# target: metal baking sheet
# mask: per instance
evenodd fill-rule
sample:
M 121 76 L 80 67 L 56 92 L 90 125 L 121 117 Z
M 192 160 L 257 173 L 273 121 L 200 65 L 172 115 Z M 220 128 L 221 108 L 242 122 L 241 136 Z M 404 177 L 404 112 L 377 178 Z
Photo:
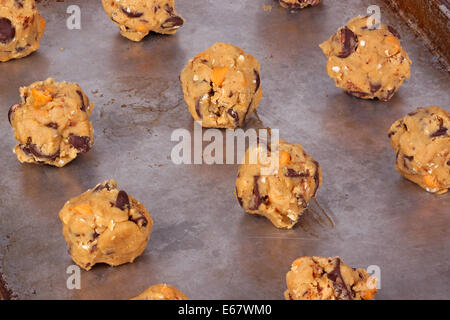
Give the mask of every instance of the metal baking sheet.
M 24 59 L 0 64 L 0 106 L 4 116 L 0 118 L 0 165 L 0 271 L 13 297 L 21 299 L 127 299 L 137 295 L 149 285 L 164 282 L 175 285 L 194 299 L 283 299 L 285 275 L 294 259 L 302 255 L 341 256 L 346 264 L 357 267 L 377 266 L 382 277 L 378 299 L 450 299 L 449 195 L 431 195 L 398 175 L 394 168 L 395 155 L 386 136 L 392 122 L 417 107 L 435 105 L 450 108 L 450 75 L 437 64 L 437 60 L 407 26 L 381 1 L 369 0 L 325 1 L 317 7 L 291 13 L 271 0 L 177 0 L 177 9 L 188 20 L 175 36 L 151 35 L 138 44 L 120 36 L 117 29 L 105 14 L 99 1 L 41 1 L 39 7 L 47 22 L 47 29 L 39 51 Z M 297 227 L 289 231 L 275 229 L 268 220 L 245 214 L 232 194 L 238 165 L 175 165 L 169 158 L 175 143 L 170 140 L 171 132 L 179 127 L 193 131 L 193 122 L 184 102 L 178 78 L 181 70 L 190 58 L 217 41 L 233 43 L 256 57 L 260 61 L 264 96 L 258 110 L 259 121 L 254 115 L 247 126 L 279 128 L 281 138 L 302 145 L 323 166 L 323 182 L 316 199 L 325 213 L 318 209 L 305 215 Z M 67 290 L 67 267 L 73 264 L 68 254 L 57 214 L 65 201 L 108 178 L 115 178 L 121 187 L 146 205 L 156 222 L 146 252 L 133 263 L 115 268 L 99 264 L 89 272 L 81 271 L 81 289 Z M 79 83 L 95 104 L 92 120 L 95 130 L 95 148 L 63 168 L 20 164 L 12 152 L 15 141 L 6 116 L 9 106 L 19 101 L 18 88 L 48 77 Z M 344 94 L 326 74 L 324 56 L 318 46 L 350 18 L 365 13 L 370 4 L 380 4 L 382 22 L 396 27 L 402 36 L 402 42 L 413 62 L 411 76 L 390 102 L 360 100 Z M 81 30 L 66 29 L 67 7 L 73 3 L 81 7 Z M 272 10 L 263 10 L 263 5 L 272 5 Z

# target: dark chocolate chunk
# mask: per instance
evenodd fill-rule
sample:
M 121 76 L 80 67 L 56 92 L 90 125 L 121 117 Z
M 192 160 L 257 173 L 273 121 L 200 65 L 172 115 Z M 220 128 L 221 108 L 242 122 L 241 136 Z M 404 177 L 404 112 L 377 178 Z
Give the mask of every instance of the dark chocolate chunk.
M 83 111 L 86 111 L 86 106 L 82 92 L 79 90 L 76 91 L 80 98 L 81 102 L 81 108 L 79 108 Z
M 396 29 L 395 30 L 392 26 L 388 25 L 387 27 L 390 32 L 396 37 L 399 39 L 401 38 L 399 34 Z
M 256 85 L 255 92 L 257 92 L 260 86 L 260 76 L 259 72 L 255 69 L 253 70 L 255 75 Z
M 449 135 L 447 133 L 448 128 L 441 126 L 438 130 L 431 134 L 430 135 L 431 139 L 432 138 L 440 136 L 445 136 Z
M 126 15 L 131 18 L 138 18 L 142 16 L 143 14 L 143 12 L 134 12 L 129 9 L 130 8 L 124 8 L 122 5 L 121 7 L 121 11 Z
M 32 143 L 31 137 L 30 139 L 29 137 L 27 143 L 26 147 L 22 148 L 23 151 L 28 154 L 30 153 L 36 157 L 38 158 L 42 158 L 52 160 L 56 159 L 59 155 L 59 150 L 57 150 L 54 154 L 50 155 L 44 154 L 40 151 L 36 144 Z
M 12 105 L 9 109 L 8 114 L 8 118 L 10 125 L 12 122 L 12 117 L 14 113 L 17 109 L 21 107 L 21 104 L 16 104 Z
M 97 185 L 93 191 L 93 192 L 97 192 L 102 190 L 106 188 L 108 192 L 109 191 L 112 189 L 110 185 L 108 184 L 110 183 L 104 183 L 106 184 L 101 184 Z
M 347 27 L 343 27 L 340 31 L 340 36 L 339 40 L 341 45 L 341 49 L 337 56 L 341 58 L 346 58 L 356 50 L 358 41 L 357 36 Z
M 129 198 L 126 192 L 122 190 L 120 190 L 117 196 L 115 206 L 122 210 L 124 210 L 130 206 Z
M 319 175 L 319 165 L 317 161 L 313 160 L 313 162 L 315 165 L 314 182 L 315 180 L 315 189 L 313 193 L 313 197 L 315 196 L 317 191 L 319 187 L 320 182 Z
M 236 124 L 239 124 L 239 114 L 231 108 L 230 107 L 227 111 L 227 112 L 234 120 Z
M 183 25 L 184 24 L 184 20 L 181 17 L 177 16 L 172 16 L 165 20 L 161 25 L 162 28 L 165 29 L 172 29 L 177 28 Z
M 327 274 L 327 278 L 333 282 L 333 286 L 336 294 L 337 294 L 338 299 L 343 300 L 353 300 L 353 296 L 351 291 L 345 282 L 342 276 L 341 271 L 340 265 L 341 261 L 338 257 L 335 261 L 334 269 L 328 273 Z
M 407 159 L 408 161 L 412 161 L 414 160 L 414 156 L 411 156 L 403 155 L 403 164 L 406 169 L 409 169 L 409 164 L 408 166 Z
M 57 130 L 58 128 L 58 124 L 53 122 L 49 123 L 46 125 L 46 126 L 53 129 Z
M 252 207 L 249 209 L 253 210 L 257 210 L 262 202 L 262 201 L 259 190 L 258 184 L 259 176 L 254 176 L 254 185 L 253 190 Z
M 297 178 L 295 177 L 300 177 L 304 178 L 309 176 L 309 171 L 305 172 L 300 172 L 293 169 L 288 168 L 286 173 L 285 174 L 286 177 Z
M 381 84 L 376 84 L 370 83 L 370 90 L 372 94 L 376 92 L 381 88 Z
M 131 221 L 135 223 L 135 224 L 139 224 L 139 221 L 143 221 L 142 222 L 141 226 L 144 227 L 146 227 L 148 223 L 148 221 L 144 214 L 141 213 L 141 216 L 137 217 L 139 218 L 134 218 L 130 216 L 129 219 L 129 221 Z
M 346 91 L 347 94 L 352 95 L 359 98 L 363 98 L 369 96 L 369 94 L 365 92 L 357 91 Z
M 14 39 L 15 35 L 15 29 L 10 20 L 6 18 L 0 18 L 0 43 L 6 44 L 10 42 Z
M 382 101 L 386 101 L 390 100 L 393 95 L 394 95 L 396 89 L 395 87 L 392 89 L 387 91 L 385 96 L 381 98 Z
M 90 137 L 86 136 L 78 136 L 71 134 L 69 136 L 69 141 L 72 146 L 76 149 L 82 153 L 88 152 L 90 149 L 90 144 L 89 146 L 90 141 Z

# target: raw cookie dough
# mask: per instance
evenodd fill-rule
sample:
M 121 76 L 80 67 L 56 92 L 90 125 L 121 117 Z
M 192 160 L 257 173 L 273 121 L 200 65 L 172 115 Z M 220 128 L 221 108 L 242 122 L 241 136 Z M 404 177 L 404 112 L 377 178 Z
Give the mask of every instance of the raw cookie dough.
M 9 60 L 25 57 L 35 51 L 39 48 L 40 42 L 45 30 L 45 21 L 39 13 L 34 0 L 0 0 L 0 62 L 5 62 Z
M 285 8 L 290 9 L 302 9 L 309 6 L 315 6 L 319 4 L 321 0 L 279 0 L 280 5 Z
M 188 297 L 182 292 L 176 288 L 172 286 L 165 284 L 158 284 L 149 287 L 143 292 L 138 296 L 131 300 L 188 300 Z
M 245 157 L 245 161 L 239 168 L 235 191 L 235 195 L 239 203 L 248 213 L 266 216 L 276 227 L 290 229 L 296 224 L 303 211 L 307 208 L 309 200 L 315 196 L 318 188 L 321 184 L 322 178 L 321 169 L 317 161 L 307 154 L 299 144 L 290 144 L 280 139 L 279 144 L 279 165 L 278 172 L 266 175 L 266 172 L 262 172 L 262 168 L 269 168 L 271 164 L 262 164 L 259 160 L 257 164 L 249 164 L 252 162 L 250 154 L 253 153 L 267 152 L 263 146 L 259 145 L 250 147 L 247 151 Z M 276 156 L 275 151 L 271 155 Z
M 295 260 L 292 265 L 291 270 L 286 274 L 287 289 L 284 293 L 286 300 L 373 300 L 377 292 L 376 285 L 376 277 L 370 277 L 364 269 L 354 269 L 344 264 L 339 257 L 330 258 L 318 257 L 302 257 Z
M 336 86 L 345 90 L 348 94 L 365 99 L 372 99 L 377 98 L 384 101 L 390 100 L 406 78 L 410 77 L 410 66 L 411 62 L 408 55 L 401 46 L 397 33 L 392 27 L 381 24 L 379 29 L 370 30 L 367 25 L 368 21 L 367 17 L 358 16 L 350 20 L 346 26 L 340 28 L 328 41 L 324 42 L 320 46 L 327 58 L 327 71 L 329 76 L 334 79 Z
M 388 135 L 390 137 L 392 146 L 396 153 L 396 168 L 398 172 L 406 178 L 416 183 L 429 192 L 433 193 L 442 194 L 446 193 L 450 187 L 450 113 L 443 109 L 437 106 L 432 106 L 425 108 L 419 108 L 408 114 L 403 118 L 396 121 L 390 128 Z
M 184 23 L 184 19 L 179 15 L 175 9 L 174 0 L 102 0 L 103 7 L 110 18 L 120 29 L 120 34 L 125 37 L 133 41 L 140 41 L 151 31 L 163 34 L 174 34 Z
M 262 97 L 262 92 L 260 84 L 260 65 L 256 59 L 239 48 L 230 44 L 218 42 L 204 52 L 197 54 L 182 71 L 180 78 L 185 100 L 194 119 L 201 122 L 203 127 L 228 128 L 232 129 L 243 125 L 248 118 L 256 109 Z
M 63 234 L 68 246 L 68 252 L 75 263 L 86 270 L 90 270 L 96 263 L 105 263 L 114 266 L 134 261 L 145 249 L 151 233 L 153 222 L 149 213 L 143 205 L 123 191 L 118 189 L 116 181 L 112 180 L 107 180 L 80 195 L 69 200 L 59 212 L 59 216 L 63 224 Z
M 51 78 L 44 81 L 36 82 L 27 87 L 20 87 L 21 103 L 13 105 L 9 110 L 8 117 L 11 125 L 15 132 L 15 138 L 20 143 L 13 149 L 21 163 L 39 163 L 62 167 L 77 157 L 78 153 L 84 153 L 90 150 L 94 141 L 92 125 L 89 118 L 94 106 L 89 100 L 77 83 L 56 82 Z

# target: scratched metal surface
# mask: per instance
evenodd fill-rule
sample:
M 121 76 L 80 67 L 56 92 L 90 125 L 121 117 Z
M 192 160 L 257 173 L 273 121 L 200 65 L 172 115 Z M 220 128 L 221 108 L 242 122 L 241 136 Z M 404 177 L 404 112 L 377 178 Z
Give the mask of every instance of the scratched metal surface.
M 399 176 L 394 169 L 394 155 L 386 133 L 392 122 L 418 106 L 438 105 L 448 109 L 450 97 L 450 76 L 435 64 L 436 60 L 420 41 L 381 1 L 326 1 L 318 7 L 291 14 L 271 0 L 234 1 L 228 0 L 178 0 L 177 7 L 188 23 L 174 36 L 151 35 L 140 43 L 133 43 L 120 36 L 98 1 L 41 2 L 39 7 L 47 22 L 47 29 L 39 51 L 27 58 L 0 64 L 0 133 L 2 138 L 0 142 L 0 270 L 14 297 L 22 299 L 127 299 L 137 295 L 149 285 L 164 282 L 175 285 L 194 299 L 283 299 L 285 275 L 294 259 L 302 255 L 341 256 L 345 263 L 357 267 L 380 266 L 382 287 L 377 299 L 450 299 L 449 196 L 429 194 Z M 183 101 L 178 75 L 190 57 L 212 45 L 215 41 L 231 42 L 256 56 L 262 66 L 263 99 L 258 110 L 260 122 L 253 117 L 247 127 L 259 126 L 279 128 L 282 139 L 301 144 L 322 165 L 324 181 L 316 199 L 334 222 L 334 228 L 312 213 L 303 217 L 298 227 L 288 231 L 275 229 L 267 220 L 245 214 L 232 194 L 238 165 L 175 165 L 169 160 L 173 143 L 169 136 L 175 128 L 193 129 L 192 119 Z M 81 290 L 68 290 L 66 268 L 73 263 L 68 255 L 57 215 L 66 200 L 109 178 L 115 178 L 121 187 L 146 205 L 156 222 L 146 252 L 133 263 L 114 268 L 102 264 L 81 275 Z M 50 77 L 79 83 L 96 106 L 91 118 L 95 129 L 94 149 L 62 169 L 20 164 L 11 150 L 16 143 L 6 115 L 10 105 L 19 101 L 18 87 Z M 413 62 L 411 77 L 390 102 L 364 101 L 348 96 L 335 87 L 325 70 L 325 58 L 317 46 L 351 17 L 365 12 L 371 3 L 380 3 L 383 21 L 396 27 L 402 35 L 402 42 Z M 82 31 L 65 29 L 66 9 L 69 4 L 79 4 L 82 11 Z M 271 11 L 263 11 L 264 4 L 274 5 Z

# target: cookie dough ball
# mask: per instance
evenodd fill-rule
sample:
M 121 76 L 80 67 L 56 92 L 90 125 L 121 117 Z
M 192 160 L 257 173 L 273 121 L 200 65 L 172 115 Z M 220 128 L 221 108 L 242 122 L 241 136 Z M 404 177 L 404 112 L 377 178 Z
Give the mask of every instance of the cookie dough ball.
M 340 28 L 328 41 L 324 42 L 320 46 L 327 58 L 327 71 L 329 76 L 334 79 L 336 86 L 343 89 L 348 93 L 359 98 L 368 99 L 378 98 L 383 101 L 388 101 L 400 87 L 405 79 L 410 77 L 410 66 L 411 62 L 405 50 L 401 47 L 399 38 L 396 31 L 392 27 L 381 24 L 379 29 L 368 29 L 368 17 L 359 16 L 350 20 L 346 26 Z
M 34 0 L 3 0 L 0 4 L 0 62 L 5 62 L 9 60 L 25 57 L 35 51 L 39 48 L 40 42 L 45 30 L 45 21 L 39 13 Z
M 364 269 L 354 269 L 344 264 L 339 257 L 330 258 L 318 257 L 301 257 L 294 261 L 290 271 L 286 274 L 287 289 L 284 293 L 286 300 L 373 300 L 377 292 L 376 285 L 376 278 L 370 277 Z
M 239 203 L 248 213 L 264 216 L 270 220 L 277 228 L 292 228 L 297 222 L 300 216 L 307 207 L 310 199 L 315 196 L 322 179 L 321 169 L 317 161 L 307 154 L 299 144 L 290 144 L 280 139 L 278 152 L 279 162 L 278 170 L 271 173 L 271 163 L 262 164 L 258 159 L 257 165 L 250 154 L 258 155 L 262 152 L 266 153 L 267 149 L 260 144 L 249 148 L 246 153 L 244 162 L 239 168 L 235 191 L 235 195 Z M 275 152 L 269 153 L 270 157 L 277 157 Z
M 108 180 L 87 191 L 80 195 L 69 200 L 59 212 L 59 216 L 63 224 L 63 234 L 68 246 L 69 254 L 75 263 L 86 270 L 90 270 L 96 263 L 104 263 L 115 266 L 134 261 L 145 249 L 151 233 L 153 222 L 149 213 L 143 205 L 123 191 L 118 189 L 116 181 Z
M 315 6 L 319 4 L 321 0 L 279 0 L 280 5 L 285 8 L 293 10 L 307 8 L 305 7 L 311 6 Z
M 216 43 L 204 52 L 197 54 L 187 65 L 182 72 L 180 78 L 185 100 L 194 119 L 201 122 L 203 127 L 226 128 L 232 129 L 243 125 L 248 118 L 256 109 L 262 97 L 262 92 L 260 84 L 260 65 L 254 57 L 234 45 L 223 43 Z
M 131 300 L 188 300 L 188 297 L 182 292 L 176 288 L 172 286 L 165 284 L 158 284 L 149 287 L 143 292 L 138 296 Z
M 442 194 L 446 193 L 450 187 L 450 113 L 443 109 L 437 106 L 432 106 L 425 108 L 419 108 L 408 114 L 403 118 L 396 121 L 390 128 L 388 135 L 390 137 L 392 146 L 396 153 L 396 168 L 399 173 L 406 178 L 416 183 L 429 192 L 433 193 Z
M 90 150 L 94 142 L 92 122 L 88 119 L 94 107 L 77 83 L 56 82 L 51 78 L 44 81 L 36 82 L 27 87 L 20 88 L 21 102 L 12 106 L 7 114 L 11 125 L 14 130 L 16 139 L 19 143 L 13 150 L 21 163 L 36 163 L 62 167 L 77 157 L 78 153 L 84 153 Z
M 179 15 L 175 9 L 174 0 L 102 0 L 103 7 L 110 18 L 120 29 L 120 34 L 125 37 L 133 41 L 140 41 L 151 31 L 163 34 L 174 34 L 184 23 L 184 19 Z

